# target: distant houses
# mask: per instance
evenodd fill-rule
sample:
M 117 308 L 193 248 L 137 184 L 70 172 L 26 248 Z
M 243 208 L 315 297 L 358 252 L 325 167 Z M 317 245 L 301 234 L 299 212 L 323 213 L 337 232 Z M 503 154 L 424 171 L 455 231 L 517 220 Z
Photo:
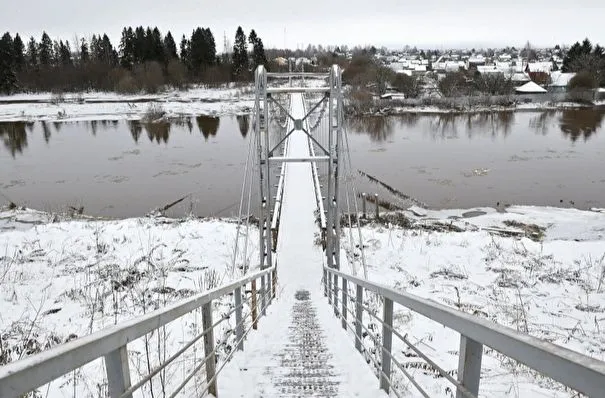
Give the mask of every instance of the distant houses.
M 491 50 L 487 52 L 480 52 L 460 50 L 452 50 L 438 56 L 434 55 L 427 56 L 424 52 L 394 52 L 387 55 L 382 54 L 381 61 L 395 72 L 405 74 L 409 76 L 423 76 L 429 73 L 436 73 L 439 80 L 449 73 L 463 72 L 472 77 L 472 72 L 484 75 L 493 75 L 500 74 L 511 81 L 516 93 L 565 92 L 569 82 L 575 74 L 560 72 L 563 62 L 562 50 L 535 50 L 536 59 L 530 62 L 522 56 L 523 51 L 512 49 L 504 50 Z
M 530 81 L 515 89 L 515 92 L 519 94 L 542 94 L 547 93 L 547 90 L 542 87 L 534 82 Z

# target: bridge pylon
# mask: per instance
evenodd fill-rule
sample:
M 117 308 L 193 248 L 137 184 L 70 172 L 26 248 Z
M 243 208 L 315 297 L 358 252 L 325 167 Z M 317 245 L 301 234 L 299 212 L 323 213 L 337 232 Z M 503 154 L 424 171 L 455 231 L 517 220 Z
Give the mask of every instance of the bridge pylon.
M 279 220 L 281 205 L 280 189 L 286 162 L 311 162 L 315 174 L 317 173 L 317 164 L 325 162 L 324 173 L 316 178 L 316 194 L 320 215 L 319 219 L 325 242 L 326 263 L 331 268 L 340 269 L 340 154 L 342 150 L 342 139 L 344 118 L 342 84 L 342 71 L 338 65 L 333 65 L 327 73 L 306 73 L 302 72 L 270 73 L 261 65 L 255 71 L 254 131 L 256 135 L 256 145 L 257 163 L 259 167 L 259 248 L 261 270 L 274 265 L 274 256 L 279 228 Z M 302 131 L 309 137 L 310 157 L 288 157 L 285 149 L 289 136 L 295 131 Z M 294 117 L 288 104 L 283 104 L 278 96 L 300 94 L 304 97 L 319 94 L 319 98 L 314 98 L 303 117 Z M 310 127 L 309 119 L 321 106 L 328 111 L 320 114 L 327 134 L 321 134 Z M 271 123 L 273 115 L 270 109 L 275 109 L 285 114 L 287 118 L 285 133 Z M 272 181 L 276 171 L 271 167 L 281 163 L 282 169 L 277 181 Z M 307 84 L 323 79 L 325 83 L 319 86 Z M 325 181 L 323 185 L 318 184 L 320 178 Z M 273 84 L 269 85 L 270 78 Z

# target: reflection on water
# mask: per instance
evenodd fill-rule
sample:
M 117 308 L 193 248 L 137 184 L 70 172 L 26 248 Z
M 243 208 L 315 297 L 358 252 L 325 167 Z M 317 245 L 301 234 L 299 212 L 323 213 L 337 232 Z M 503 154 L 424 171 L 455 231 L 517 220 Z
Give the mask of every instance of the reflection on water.
M 13 159 L 17 153 L 21 154 L 28 144 L 27 133 L 26 129 L 30 129 L 33 125 L 33 123 L 27 122 L 0 122 L 0 137 L 2 138 L 4 145 L 9 151 Z
M 438 208 L 468 208 L 474 206 L 495 206 L 506 203 L 563 206 L 572 205 L 585 208 L 605 206 L 605 178 L 602 174 L 605 163 L 604 109 L 568 109 L 559 111 L 531 112 L 490 112 L 470 114 L 421 114 L 412 123 L 409 118 L 401 119 L 397 116 L 387 117 L 389 121 L 366 117 L 350 121 L 352 157 L 355 167 L 381 179 L 398 190 Z M 382 192 L 375 186 L 362 178 L 357 180 L 360 191 L 377 192 L 387 199 L 391 196 L 389 192 Z
M 173 208 L 168 215 L 182 216 L 190 212 L 203 216 L 231 216 L 239 203 L 242 170 L 248 148 L 250 118 L 244 115 L 237 117 L 185 117 L 169 122 L 149 123 L 142 121 L 22 122 L 0 123 L 0 171 L 0 192 L 22 205 L 49 211 L 61 211 L 68 206 L 83 207 L 87 214 L 115 217 L 141 216 L 150 210 L 167 204 L 187 194 L 191 194 L 188 200 Z
M 535 116 L 531 117 L 529 121 L 529 127 L 534 130 L 538 134 L 543 135 L 543 136 L 547 134 L 552 126 L 551 125 L 554 120 L 555 116 L 557 115 L 558 111 L 554 110 L 548 110 L 539 113 Z
M 486 112 L 471 114 L 446 113 L 425 115 L 415 114 L 409 114 L 398 116 L 364 116 L 352 118 L 348 121 L 348 128 L 354 132 L 368 135 L 372 141 L 380 142 L 388 140 L 396 128 L 413 128 L 421 118 L 428 121 L 430 126 L 429 133 L 433 139 L 445 139 L 458 138 L 461 132 L 465 132 L 470 139 L 475 134 L 485 135 L 489 134 L 493 136 L 501 135 L 505 136 L 509 134 L 512 126 L 515 122 L 515 113 L 511 111 L 505 112 Z
M 363 116 L 361 117 L 354 117 L 348 120 L 348 129 L 359 133 L 368 134 L 371 140 L 379 142 L 387 140 L 393 133 L 396 122 L 396 118 L 380 116 Z
M 216 117 L 208 116 L 199 116 L 195 118 L 199 129 L 206 140 L 211 136 L 216 136 L 219 128 L 220 122 L 220 118 Z
M 168 144 L 172 127 L 178 127 L 192 133 L 194 128 L 193 117 L 183 117 L 174 120 L 161 122 L 147 122 L 136 120 L 125 121 L 134 143 L 138 143 L 143 132 L 145 132 L 149 140 L 158 144 Z M 37 122 L 0 122 L 0 136 L 13 157 L 22 153 L 28 142 L 27 132 L 33 132 Z M 60 133 L 64 125 L 82 125 L 96 137 L 99 131 L 105 131 L 110 129 L 117 130 L 121 122 L 117 120 L 110 121 L 104 120 L 95 120 L 80 122 L 52 122 L 42 121 L 38 122 L 44 140 L 48 145 L 53 137 L 53 133 Z M 199 131 L 207 141 L 211 137 L 216 137 L 220 127 L 220 118 L 209 116 L 199 116 L 194 119 Z M 245 139 L 250 129 L 250 115 L 244 114 L 235 117 L 240 134 Z
M 243 137 L 246 137 L 250 129 L 250 116 L 247 114 L 243 115 L 237 115 L 236 118 L 240 132 Z
M 145 130 L 150 141 L 155 141 L 159 144 L 163 142 L 164 144 L 168 143 L 171 127 L 171 123 L 167 122 L 156 122 L 150 123 L 151 122 L 146 122 L 141 124 Z
M 411 114 L 389 117 L 376 116 L 349 118 L 347 124 L 354 167 L 382 179 L 391 186 L 432 206 L 465 208 L 503 203 L 515 203 L 559 206 L 572 201 L 579 207 L 605 207 L 605 178 L 600 174 L 605 165 L 604 110 L 576 109 L 560 111 L 530 112 L 504 112 L 469 114 Z M 86 213 L 119 217 L 138 216 L 151 209 L 178 199 L 179 195 L 194 192 L 193 199 L 199 215 L 230 215 L 240 196 L 241 176 L 254 120 L 248 115 L 219 118 L 210 116 L 184 117 L 170 122 L 148 123 L 141 121 L 43 122 L 22 122 L 0 123 L 0 191 L 21 204 L 45 210 L 55 210 L 64 204 L 84 206 Z M 377 188 L 358 180 L 360 190 L 374 192 Z M 282 135 L 271 136 L 271 143 L 276 144 Z M 274 129 L 279 130 L 279 123 L 274 119 Z
M 428 122 L 430 127 L 427 131 L 433 139 L 446 139 L 459 138 L 461 132 L 465 132 L 467 137 L 471 138 L 475 135 L 490 135 L 494 137 L 501 136 L 505 137 L 510 134 L 512 128 L 516 122 L 516 115 L 527 114 L 510 111 L 485 112 L 470 114 L 447 113 L 422 115 L 418 114 L 409 114 L 398 116 L 363 116 L 350 118 L 347 122 L 349 128 L 352 132 L 368 135 L 372 141 L 380 142 L 389 140 L 396 128 L 413 128 L 421 117 Z M 530 129 L 541 135 L 545 135 L 550 131 L 555 120 L 558 117 L 560 131 L 574 143 L 581 135 L 586 140 L 600 129 L 605 115 L 605 110 L 601 109 L 587 108 L 588 109 L 549 110 L 536 113 L 531 111 L 528 125 Z
M 605 114 L 604 110 L 590 109 L 577 109 L 573 110 L 563 110 L 560 120 L 560 127 L 562 132 L 574 142 L 581 136 L 583 136 L 585 141 L 600 128 Z

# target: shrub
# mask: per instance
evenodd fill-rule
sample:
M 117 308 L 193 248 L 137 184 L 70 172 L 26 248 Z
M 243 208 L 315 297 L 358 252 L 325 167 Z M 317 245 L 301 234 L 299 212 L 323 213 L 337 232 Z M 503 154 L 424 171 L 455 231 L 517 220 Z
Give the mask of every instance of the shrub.
M 578 72 L 569 82 L 567 88 L 568 91 L 572 91 L 587 90 L 593 89 L 597 87 L 597 81 L 593 75 L 588 72 Z

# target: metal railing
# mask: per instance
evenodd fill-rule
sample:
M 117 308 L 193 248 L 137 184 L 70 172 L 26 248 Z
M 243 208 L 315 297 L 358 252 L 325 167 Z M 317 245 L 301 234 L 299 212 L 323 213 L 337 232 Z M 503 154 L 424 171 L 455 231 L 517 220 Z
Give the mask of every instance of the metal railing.
M 423 298 L 395 290 L 387 286 L 351 276 L 331 268 L 324 267 L 324 293 L 333 307 L 336 315 L 341 318 L 343 328 L 354 333 L 356 350 L 364 353 L 363 340 L 364 335 L 369 336 L 380 349 L 380 360 L 370 357 L 378 370 L 381 388 L 387 392 L 392 391 L 398 398 L 402 394 L 393 387 L 392 364 L 405 375 L 424 397 L 430 397 L 427 393 L 408 372 L 392 351 L 393 336 L 395 336 L 439 374 L 455 386 L 457 398 L 478 396 L 481 373 L 481 365 L 484 345 L 489 347 L 576 391 L 591 397 L 602 397 L 605 393 L 605 363 L 557 345 L 518 332 L 512 329 Z M 456 379 L 422 352 L 403 335 L 393 327 L 393 318 L 394 304 L 400 305 L 460 333 L 459 362 Z M 383 303 L 382 318 L 374 314 L 373 310 L 364 304 L 364 292 L 371 292 L 380 297 Z M 382 326 L 382 334 L 378 335 L 364 325 L 364 312 L 378 321 Z M 339 306 L 339 292 L 341 297 Z
M 191 297 L 169 306 L 131 320 L 127 321 L 12 363 L 0 367 L 0 397 L 17 397 L 32 391 L 96 359 L 104 357 L 109 394 L 111 398 L 131 397 L 133 392 L 137 391 L 199 340 L 203 339 L 204 352 L 205 358 L 196 365 L 169 396 L 174 398 L 195 375 L 205 368 L 206 382 L 202 394 L 208 393 L 217 396 L 217 376 L 236 351 L 244 349 L 244 340 L 250 331 L 257 328 L 259 318 L 275 296 L 277 285 L 275 266 L 244 277 L 228 284 Z M 202 331 L 161 364 L 134 384 L 131 383 L 127 344 L 140 338 L 195 310 L 202 308 Z M 214 329 L 233 314 L 236 318 L 235 333 L 237 350 L 232 350 L 222 363 L 217 363 Z M 234 298 L 234 307 L 218 321 L 213 320 L 212 301 L 232 294 Z M 243 314 L 246 288 L 250 283 L 250 310 L 248 314 Z M 259 280 L 269 289 L 257 291 L 255 283 Z M 251 318 L 246 329 L 247 317 Z

